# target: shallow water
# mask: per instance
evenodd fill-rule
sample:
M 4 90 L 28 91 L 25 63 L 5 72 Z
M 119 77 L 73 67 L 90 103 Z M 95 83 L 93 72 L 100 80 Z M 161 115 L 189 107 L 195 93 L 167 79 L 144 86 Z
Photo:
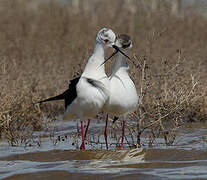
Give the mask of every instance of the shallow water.
M 46 137 L 49 132 L 40 132 L 36 133 L 36 137 L 42 136 L 40 146 L 34 145 L 35 140 L 31 146 L 26 146 L 20 145 L 16 147 L 9 146 L 7 142 L 0 142 L 0 179 L 16 180 L 21 179 L 21 180 L 28 179 L 34 180 L 43 179 L 115 179 L 120 180 L 129 179 L 201 179 L 207 179 L 207 128 L 202 125 L 198 125 L 178 130 L 176 140 L 174 146 L 166 146 L 162 144 L 153 148 L 145 147 L 137 149 L 120 151 L 111 146 L 109 151 L 103 150 L 105 147 L 87 145 L 87 148 L 92 150 L 80 151 L 75 148 L 73 136 L 66 136 L 63 134 L 70 132 L 71 134 L 76 133 L 76 123 L 52 124 L 51 126 L 57 127 L 54 133 L 56 138 L 57 136 L 62 135 L 59 142 L 54 143 L 53 139 Z M 90 133 L 96 133 L 98 128 L 103 128 L 104 124 L 98 124 L 92 123 Z M 147 138 L 143 138 L 143 141 L 147 141 Z M 109 139 L 109 142 L 113 142 L 113 139 Z M 162 141 L 161 139 L 157 139 L 157 141 Z M 103 142 L 103 138 L 99 140 Z

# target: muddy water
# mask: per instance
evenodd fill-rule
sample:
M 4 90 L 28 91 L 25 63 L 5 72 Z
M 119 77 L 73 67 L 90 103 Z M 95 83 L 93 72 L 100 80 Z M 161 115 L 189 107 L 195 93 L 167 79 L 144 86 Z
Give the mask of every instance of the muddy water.
M 173 146 L 166 146 L 162 143 L 158 146 L 150 148 L 146 146 L 138 149 L 119 151 L 121 150 L 112 150 L 115 148 L 111 145 L 111 150 L 108 151 L 102 150 L 106 147 L 94 146 L 87 146 L 87 148 L 91 150 L 82 151 L 76 150 L 73 136 L 67 137 L 63 134 L 70 132 L 71 134 L 76 133 L 76 124 L 59 124 L 55 124 L 54 127 L 60 127 L 55 130 L 54 137 L 62 135 L 59 139 L 60 141 L 54 143 L 54 139 L 46 137 L 48 132 L 39 132 L 35 135 L 38 137 L 30 146 L 20 145 L 16 147 L 9 146 L 7 142 L 0 142 L 0 179 L 14 180 L 24 180 L 28 179 L 32 180 L 47 179 L 55 180 L 70 179 L 111 179 L 115 180 L 134 179 L 189 179 L 207 179 L 207 128 L 202 125 L 193 126 L 183 129 L 179 129 L 176 133 L 177 135 L 176 140 Z M 92 124 L 90 133 L 92 134 L 97 131 L 98 128 L 103 128 L 104 124 Z M 35 145 L 35 144 L 38 139 L 39 146 Z M 43 135 L 41 139 L 39 139 L 39 134 Z M 143 137 L 143 141 L 147 141 L 147 138 Z M 109 139 L 109 142 L 113 142 L 113 139 Z M 161 139 L 157 139 L 157 141 L 162 141 Z

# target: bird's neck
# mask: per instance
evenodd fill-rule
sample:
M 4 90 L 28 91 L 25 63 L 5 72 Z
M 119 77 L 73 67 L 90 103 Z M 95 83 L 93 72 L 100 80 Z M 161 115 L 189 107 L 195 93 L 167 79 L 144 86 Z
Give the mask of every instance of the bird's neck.
M 102 57 L 104 59 L 105 52 L 105 48 L 104 47 L 101 43 L 97 42 L 96 43 L 92 57 L 93 56 L 98 57 Z
M 104 63 L 102 66 L 102 62 L 103 64 L 105 60 L 104 58 L 105 50 L 104 46 L 100 43 L 96 42 L 96 43 L 93 54 L 89 59 L 87 63 L 83 73 L 82 76 L 86 77 L 95 78 L 93 79 L 103 78 L 101 77 L 106 76 L 105 71 L 105 67 Z
M 126 56 L 125 58 L 122 54 L 119 53 L 117 58 L 112 66 L 112 70 L 111 77 L 114 77 L 112 76 L 119 74 L 117 73 L 123 72 L 121 73 L 126 72 L 127 74 L 127 71 L 129 68 L 128 64 L 126 60 Z

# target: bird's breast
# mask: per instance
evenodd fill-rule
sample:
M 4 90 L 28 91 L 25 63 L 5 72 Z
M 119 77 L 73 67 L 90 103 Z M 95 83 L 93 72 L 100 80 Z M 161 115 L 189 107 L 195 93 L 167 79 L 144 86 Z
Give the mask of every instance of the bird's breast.
M 109 99 L 106 103 L 104 107 L 104 111 L 111 113 L 118 116 L 126 113 L 134 111 L 136 109 L 138 102 L 138 97 L 135 86 L 133 82 L 129 77 L 115 76 L 110 80 L 110 94 Z

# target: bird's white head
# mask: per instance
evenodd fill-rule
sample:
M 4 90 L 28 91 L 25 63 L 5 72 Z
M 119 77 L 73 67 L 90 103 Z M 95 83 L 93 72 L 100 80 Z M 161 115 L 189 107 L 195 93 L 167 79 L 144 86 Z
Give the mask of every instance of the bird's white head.
M 112 30 L 107 28 L 104 28 L 100 30 L 97 35 L 96 40 L 99 44 L 100 43 L 105 47 L 111 47 L 113 46 L 116 39 L 116 35 L 115 34 Z

